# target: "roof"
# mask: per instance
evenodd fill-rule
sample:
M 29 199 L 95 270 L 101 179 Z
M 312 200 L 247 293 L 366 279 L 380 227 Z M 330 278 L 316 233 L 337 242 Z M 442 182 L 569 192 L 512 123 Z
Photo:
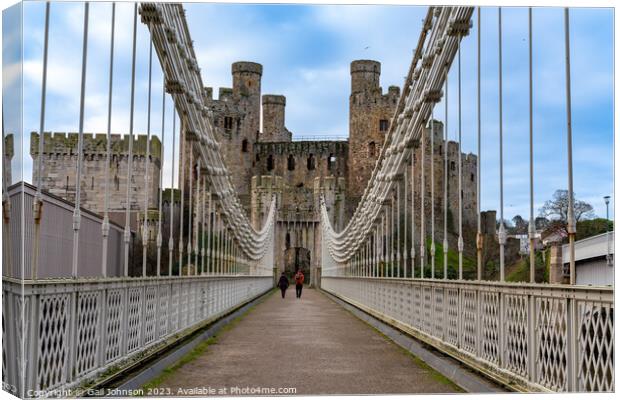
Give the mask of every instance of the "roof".
M 604 257 L 607 255 L 608 247 L 608 239 L 609 241 L 609 250 L 610 254 L 614 254 L 614 231 L 597 235 L 580 240 L 575 242 L 575 261 L 581 261 L 596 258 Z M 566 263 L 569 259 L 569 246 L 567 244 L 562 246 L 562 258 Z

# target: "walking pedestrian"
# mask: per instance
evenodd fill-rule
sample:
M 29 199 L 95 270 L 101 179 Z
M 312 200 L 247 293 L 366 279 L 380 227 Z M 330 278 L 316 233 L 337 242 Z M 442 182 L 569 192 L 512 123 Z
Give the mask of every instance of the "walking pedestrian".
M 295 278 L 296 286 L 296 296 L 297 298 L 301 298 L 304 280 L 304 275 L 300 268 L 296 274 L 294 278 Z
M 277 286 L 279 287 L 281 291 L 282 298 L 284 300 L 286 291 L 289 285 L 289 281 L 284 272 L 282 272 Z

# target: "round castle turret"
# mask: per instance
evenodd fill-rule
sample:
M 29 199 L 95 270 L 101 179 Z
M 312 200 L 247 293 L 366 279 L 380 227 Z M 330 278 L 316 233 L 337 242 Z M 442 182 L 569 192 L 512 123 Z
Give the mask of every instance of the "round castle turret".
M 261 87 L 262 65 L 257 63 L 241 61 L 232 64 L 233 88 L 233 94 L 236 96 L 260 96 Z
M 281 95 L 262 95 L 262 102 L 263 124 L 263 134 L 262 141 L 286 141 L 290 140 L 290 136 L 285 127 L 285 115 L 286 97 Z
M 356 60 L 351 63 L 350 71 L 351 73 L 351 93 L 361 92 L 361 91 L 378 89 L 380 80 L 381 69 L 381 65 L 378 61 L 370 60 Z

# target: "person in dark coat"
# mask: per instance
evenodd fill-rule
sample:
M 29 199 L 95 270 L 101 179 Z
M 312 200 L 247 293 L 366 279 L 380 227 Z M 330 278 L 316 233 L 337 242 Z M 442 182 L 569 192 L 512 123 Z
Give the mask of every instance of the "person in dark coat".
M 283 300 L 285 298 L 285 294 L 287 289 L 289 285 L 289 281 L 284 272 L 282 272 L 277 286 L 280 288 Z

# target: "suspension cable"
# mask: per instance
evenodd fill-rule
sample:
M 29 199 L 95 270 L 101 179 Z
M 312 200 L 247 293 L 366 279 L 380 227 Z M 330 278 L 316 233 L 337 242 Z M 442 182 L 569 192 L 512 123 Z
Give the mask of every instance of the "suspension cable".
M 147 106 L 147 138 L 145 164 L 145 173 L 144 180 L 145 184 L 144 191 L 144 220 L 142 232 L 142 245 L 143 249 L 142 266 L 142 276 L 146 278 L 147 270 L 146 272 L 147 256 L 147 247 L 149 239 L 149 236 L 147 232 L 148 228 L 148 205 L 149 183 L 149 176 L 150 164 L 149 160 L 150 156 L 151 120 L 151 101 L 152 79 L 152 56 L 153 44 L 151 39 L 149 49 L 148 85 Z
M 187 275 L 190 275 L 191 267 L 191 255 L 193 247 L 193 199 L 194 195 L 193 190 L 194 170 L 193 161 L 193 143 L 190 138 L 189 147 L 189 158 L 188 171 L 189 191 L 188 195 L 189 199 L 188 216 L 188 227 L 187 256 Z
M 107 257 L 108 247 L 109 225 L 109 177 L 111 149 L 111 127 L 112 105 L 113 77 L 114 46 L 115 32 L 115 2 L 112 3 L 111 18 L 111 29 L 110 52 L 109 74 L 108 101 L 107 129 L 106 146 L 106 156 L 104 200 L 104 217 L 102 225 L 102 259 L 101 272 L 103 277 L 107 277 Z
M 461 92 L 462 88 L 461 83 L 461 37 L 459 34 L 458 39 L 458 45 L 457 49 L 458 57 L 458 195 L 459 203 L 458 201 L 459 213 L 459 231 L 458 244 L 457 242 L 459 257 L 458 264 L 459 274 L 459 280 L 463 280 L 463 250 L 464 246 L 463 242 L 462 229 L 463 194 L 462 189 L 462 111 Z
M 404 213 L 403 234 L 404 238 L 403 239 L 403 274 L 405 278 L 407 278 L 408 256 L 407 244 L 408 216 L 408 208 L 407 206 L 409 193 L 408 188 L 408 171 L 407 164 L 405 161 L 404 178 L 404 186 L 403 190 L 404 198 L 403 215 Z
M 400 270 L 401 257 L 400 248 L 400 241 L 401 237 L 400 230 L 400 215 L 401 189 L 400 185 L 401 181 L 399 177 L 396 188 L 397 192 L 397 210 L 396 214 L 397 234 L 396 249 L 397 247 L 397 255 L 396 253 L 397 261 L 396 265 L 397 267 L 397 277 L 401 277 Z
M 448 82 L 449 69 L 446 65 L 445 72 L 445 99 L 444 103 L 445 109 L 444 143 L 444 171 L 443 215 L 443 279 L 448 279 L 448 238 L 447 227 L 448 193 L 448 138 L 449 116 L 448 112 L 449 108 L 448 104 L 449 102 L 448 92 L 449 87 Z
M 180 204 L 179 233 L 179 276 L 183 275 L 182 271 L 184 247 L 183 243 L 184 213 L 184 196 L 185 180 L 184 176 L 185 168 L 184 162 L 185 158 L 186 138 L 185 139 L 186 132 L 184 132 L 184 125 L 182 120 L 180 120 L 180 124 L 179 147 L 180 153 L 179 160 L 180 158 L 179 175 L 180 173 L 179 183 L 181 195 Z
M 200 201 L 201 197 L 200 174 L 200 169 L 201 164 L 200 159 L 198 159 L 196 169 L 196 202 L 195 206 L 196 210 L 196 215 L 195 219 L 196 231 L 194 237 L 194 261 L 195 275 L 199 275 L 198 272 L 198 261 L 199 253 L 198 249 L 199 241 L 199 231 L 201 218 L 200 215 L 201 208 L 202 206 Z
M 415 219 L 415 147 L 413 147 L 411 153 L 411 212 L 411 244 L 410 248 L 411 262 L 411 275 L 412 279 L 415 278 Z
M 435 279 L 435 231 L 434 192 L 435 181 L 434 178 L 434 136 L 435 132 L 434 123 L 434 111 L 435 101 L 431 105 L 431 114 L 430 157 L 431 163 L 430 167 L 431 195 L 431 246 L 430 250 L 431 256 L 431 279 Z
M 174 187 L 175 165 L 175 153 L 176 131 L 176 111 L 173 103 L 173 115 L 172 122 L 173 120 L 172 135 L 173 133 L 172 142 L 172 158 L 171 169 L 172 167 L 171 176 L 171 187 L 169 208 L 170 218 L 170 230 L 168 244 L 168 251 L 169 255 L 168 264 L 168 276 L 172 276 L 173 255 L 174 247 L 174 213 L 175 209 L 174 202 L 174 194 L 175 190 Z
M 568 221 L 567 228 L 569 239 L 570 284 L 573 285 L 576 283 L 575 268 L 575 241 L 576 225 L 574 211 L 573 171 L 572 154 L 572 125 L 571 116 L 572 112 L 571 107 L 571 88 L 570 65 L 570 41 L 569 8 L 565 8 L 564 17 L 565 39 L 566 92 L 567 118 L 567 138 L 568 172 L 568 212 L 567 216 Z
M 425 171 L 426 145 L 426 140 L 427 134 L 425 129 L 422 134 L 421 154 L 420 183 L 420 194 L 421 198 L 420 213 L 421 222 L 420 227 L 420 277 L 424 279 L 424 274 L 426 253 L 426 249 L 425 244 L 426 240 L 425 231 Z
M 83 149 L 84 112 L 85 104 L 85 89 L 86 79 L 87 57 L 89 4 L 87 1 L 84 8 L 84 28 L 83 39 L 82 62 L 81 80 L 80 103 L 79 128 L 78 135 L 78 148 L 76 174 L 76 191 L 75 206 L 73 218 L 73 250 L 72 277 L 77 278 L 78 274 L 79 240 L 79 235 L 81 220 L 80 202 Z
M 504 223 L 504 208 L 503 185 L 503 101 L 502 78 L 502 29 L 501 6 L 498 9 L 498 24 L 499 46 L 499 160 L 500 166 L 499 170 L 500 180 L 500 223 L 498 236 L 500 247 L 500 281 L 505 282 L 505 264 L 504 256 L 506 239 L 506 235 Z
M 482 260 L 483 238 L 481 230 L 481 160 L 482 162 L 481 153 L 481 10 L 479 6 L 477 9 L 477 18 L 478 22 L 477 27 L 477 107 L 477 152 L 478 156 L 477 165 L 477 238 L 476 244 L 477 252 L 477 280 L 482 280 Z
M 42 198 L 41 194 L 42 186 L 42 168 L 43 164 L 45 111 L 46 103 L 47 70 L 48 56 L 49 29 L 50 1 L 46 2 L 45 15 L 44 42 L 43 57 L 40 119 L 38 152 L 36 192 L 33 203 L 34 235 L 34 239 L 31 270 L 31 279 L 36 280 L 38 276 L 38 264 L 40 236 L 40 224 L 42 209 Z M 3 142 L 3 148 L 7 144 Z M 4 139 L 4 131 L 3 133 L 3 141 Z
M 206 203 L 206 176 L 202 174 L 202 192 L 201 194 L 202 198 L 200 203 L 201 211 L 200 233 L 201 243 L 200 258 L 201 266 L 201 270 L 200 275 L 204 275 L 204 268 L 205 246 L 205 215 L 206 209 L 205 211 Z
M 391 188 L 391 195 L 390 212 L 391 216 L 389 222 L 390 232 L 389 230 L 390 236 L 390 277 L 394 277 L 394 265 L 396 262 L 396 253 L 394 248 L 395 240 L 395 228 L 395 202 L 396 204 L 395 195 L 395 188 Z
M 125 217 L 124 240 L 124 275 L 126 278 L 129 274 L 129 257 L 130 235 L 131 186 L 132 161 L 133 157 L 133 139 L 134 117 L 135 83 L 136 51 L 137 17 L 137 2 L 134 5 L 134 16 L 132 54 L 131 90 L 130 99 L 130 120 L 128 154 L 128 162 L 126 186 L 126 210 Z
M 162 212 L 163 192 L 161 188 L 163 187 L 163 178 L 165 155 L 165 108 L 166 100 L 165 84 L 162 87 L 162 123 L 161 128 L 162 136 L 160 153 L 161 155 L 161 161 L 159 179 L 159 185 L 160 191 L 158 209 L 158 223 L 156 243 L 157 249 L 157 276 L 160 276 L 161 272 L 161 265 L 162 231 Z
M 211 185 L 209 185 L 209 189 L 207 199 L 208 197 L 208 202 L 207 225 L 207 248 L 206 252 L 207 258 L 207 275 L 212 273 L 211 265 L 212 255 L 212 236 L 213 238 L 212 231 L 213 227 L 212 218 L 212 206 L 213 202 L 211 190 Z
M 535 230 L 534 207 L 534 179 L 533 170 L 534 166 L 533 153 L 534 150 L 533 145 L 533 79 L 532 66 L 533 62 L 532 55 L 532 8 L 528 7 L 528 35 L 529 65 L 529 143 L 530 183 L 530 214 L 528 231 L 529 235 L 530 275 L 530 282 L 535 284 Z

